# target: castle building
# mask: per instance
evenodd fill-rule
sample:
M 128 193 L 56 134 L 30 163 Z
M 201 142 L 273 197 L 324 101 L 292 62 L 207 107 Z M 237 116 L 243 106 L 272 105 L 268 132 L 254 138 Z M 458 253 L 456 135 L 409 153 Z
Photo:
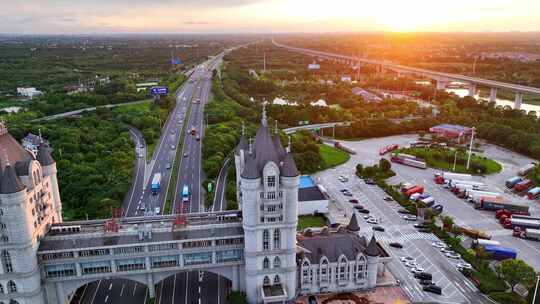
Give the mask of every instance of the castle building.
M 243 217 L 246 295 L 249 303 L 269 303 L 284 302 L 295 299 L 298 295 L 371 289 L 376 287 L 378 275 L 384 273 L 383 264 L 388 258 L 388 254 L 376 241 L 373 235 L 368 243 L 365 236 L 361 235 L 356 216 L 352 217 L 348 226 L 332 231 L 328 228 L 320 229 L 309 229 L 297 235 L 298 211 L 298 195 L 300 174 L 295 164 L 290 148 L 283 148 L 276 128 L 273 135 L 268 126 L 266 113 L 263 108 L 262 120 L 253 143 L 246 141 L 244 131 L 235 152 L 237 196 Z
M 13 304 L 34 303 L 39 304 L 45 302 L 44 290 L 41 283 L 41 274 L 36 253 L 39 245 L 39 240 L 45 235 L 52 224 L 62 221 L 62 210 L 56 173 L 56 164 L 51 156 L 49 147 L 45 144 L 41 144 L 36 154 L 26 150 L 9 134 L 6 126 L 0 122 L 0 269 L 0 303 Z

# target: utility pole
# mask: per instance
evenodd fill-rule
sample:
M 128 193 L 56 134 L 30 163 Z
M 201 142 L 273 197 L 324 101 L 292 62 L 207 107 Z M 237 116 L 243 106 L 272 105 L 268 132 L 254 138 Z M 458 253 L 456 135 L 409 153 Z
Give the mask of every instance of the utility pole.
M 467 163 L 467 170 L 469 169 L 471 156 L 472 152 L 473 141 L 474 139 L 475 128 L 473 126 L 472 131 L 470 145 L 469 149 L 469 153 Z
M 532 302 L 532 304 L 535 304 L 537 294 L 540 278 L 540 272 L 538 273 L 537 274 L 537 278 L 535 290 Z

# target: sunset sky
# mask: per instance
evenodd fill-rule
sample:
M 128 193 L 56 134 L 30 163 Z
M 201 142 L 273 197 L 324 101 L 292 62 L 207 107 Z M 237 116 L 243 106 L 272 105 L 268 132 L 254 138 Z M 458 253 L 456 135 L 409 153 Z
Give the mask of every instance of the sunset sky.
M 16 1 L 0 0 L 0 33 L 52 34 L 90 33 L 163 33 L 206 32 L 210 33 L 237 32 L 304 32 L 349 31 L 540 31 L 540 0 L 456 0 L 448 1 L 426 0 L 275 0 L 66 0 L 35 0 Z

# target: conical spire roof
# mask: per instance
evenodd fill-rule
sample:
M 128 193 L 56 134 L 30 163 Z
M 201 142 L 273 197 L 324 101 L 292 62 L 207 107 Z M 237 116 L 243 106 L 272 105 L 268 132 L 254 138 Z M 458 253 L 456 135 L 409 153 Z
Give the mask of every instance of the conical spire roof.
M 37 157 L 36 157 L 42 166 L 47 166 L 55 163 L 55 162 L 51 155 L 51 151 L 50 147 L 47 144 L 43 143 L 39 146 L 38 150 Z
M 356 232 L 360 231 L 360 228 L 358 224 L 356 215 L 354 212 L 349 223 L 347 227 L 347 230 L 354 232 Z
M 299 172 L 296 166 L 295 162 L 291 153 L 288 153 L 282 163 L 281 168 L 281 175 L 285 177 L 295 177 L 299 175 Z
M 25 187 L 20 180 L 17 175 L 14 168 L 10 165 L 8 164 L 5 168 L 0 183 L 0 193 L 3 194 L 9 194 L 18 192 L 24 189 Z
M 369 256 L 375 257 L 380 255 L 380 254 L 375 238 L 375 236 L 373 235 L 370 241 L 366 250 L 366 254 Z

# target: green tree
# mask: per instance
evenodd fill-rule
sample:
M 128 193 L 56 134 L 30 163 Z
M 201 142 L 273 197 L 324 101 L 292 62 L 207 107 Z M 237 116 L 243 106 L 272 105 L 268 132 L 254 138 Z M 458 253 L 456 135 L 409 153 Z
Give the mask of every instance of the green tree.
M 391 164 L 387 159 L 383 158 L 381 158 L 379 162 L 379 166 L 382 171 L 385 172 L 389 171 L 391 168 Z
M 511 260 L 506 260 L 501 263 L 501 273 L 503 278 L 510 286 L 513 293 L 515 288 L 516 284 L 521 284 L 525 286 L 530 286 L 534 283 L 536 275 L 533 268 L 528 265 L 522 260 L 510 259 Z
M 447 231 L 450 231 L 452 228 L 454 224 L 454 221 L 452 217 L 446 215 L 441 217 L 441 220 L 443 224 L 443 228 Z

